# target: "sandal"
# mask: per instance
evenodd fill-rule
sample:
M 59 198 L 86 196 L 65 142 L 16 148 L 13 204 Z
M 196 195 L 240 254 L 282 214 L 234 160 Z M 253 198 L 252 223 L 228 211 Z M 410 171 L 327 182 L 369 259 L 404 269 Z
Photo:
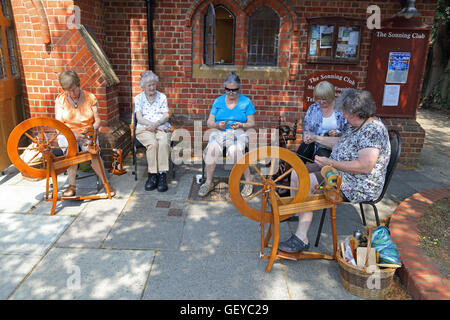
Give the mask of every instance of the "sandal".
M 211 184 L 204 183 L 204 184 L 200 186 L 200 188 L 198 192 L 198 196 L 203 197 L 204 197 L 209 194 L 213 189 L 214 191 L 214 183 L 209 183 Z
M 295 253 L 301 251 L 305 251 L 309 249 L 309 244 L 306 244 L 299 238 L 294 234 L 287 240 L 279 243 L 279 250 L 284 251 L 290 253 Z
M 63 192 L 62 196 L 65 197 L 72 197 L 76 195 L 76 185 L 69 185 L 65 191 Z

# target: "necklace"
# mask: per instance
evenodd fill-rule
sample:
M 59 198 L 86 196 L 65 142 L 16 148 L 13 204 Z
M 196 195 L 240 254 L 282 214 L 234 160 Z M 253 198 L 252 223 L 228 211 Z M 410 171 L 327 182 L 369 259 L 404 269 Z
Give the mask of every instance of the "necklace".
M 359 127 L 353 130 L 353 132 L 357 132 L 367 121 L 369 118 L 366 118 L 359 126 Z

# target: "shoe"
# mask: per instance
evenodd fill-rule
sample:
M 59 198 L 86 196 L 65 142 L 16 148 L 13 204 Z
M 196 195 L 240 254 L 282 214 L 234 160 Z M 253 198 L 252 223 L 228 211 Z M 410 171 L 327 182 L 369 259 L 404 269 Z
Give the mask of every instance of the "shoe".
M 152 173 L 148 173 L 148 180 L 146 181 L 145 188 L 146 191 L 151 191 L 157 188 L 158 180 L 157 174 Z
M 246 183 L 241 191 L 242 198 L 243 197 L 248 197 L 252 194 L 253 190 L 253 185 L 247 184 Z
M 309 244 L 306 244 L 294 234 L 289 238 L 289 239 L 283 242 L 280 242 L 279 245 L 278 249 L 289 253 L 295 253 L 299 251 L 307 251 L 309 248 Z
M 282 221 L 285 222 L 285 221 L 288 222 L 297 222 L 299 219 L 299 217 L 295 215 L 292 216 L 287 219 Z
M 168 190 L 166 174 L 166 172 L 161 172 L 163 173 L 159 173 L 158 179 L 157 190 L 160 192 L 164 192 Z
M 213 189 L 214 191 L 214 184 L 212 183 L 209 184 L 205 183 L 201 185 L 197 196 L 204 197 L 210 193 Z
M 62 195 L 64 196 L 62 197 L 72 197 L 76 195 L 76 186 L 74 185 L 69 185 L 65 191 L 64 191 Z

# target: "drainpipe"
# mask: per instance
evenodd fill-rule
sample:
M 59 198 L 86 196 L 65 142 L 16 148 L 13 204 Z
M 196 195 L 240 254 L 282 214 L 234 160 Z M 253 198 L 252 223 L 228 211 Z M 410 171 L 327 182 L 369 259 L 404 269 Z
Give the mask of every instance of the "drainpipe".
M 153 40 L 152 17 L 152 13 L 151 0 L 146 0 L 147 16 L 147 26 L 148 46 L 148 60 L 149 70 L 155 71 L 154 70 L 153 47 Z

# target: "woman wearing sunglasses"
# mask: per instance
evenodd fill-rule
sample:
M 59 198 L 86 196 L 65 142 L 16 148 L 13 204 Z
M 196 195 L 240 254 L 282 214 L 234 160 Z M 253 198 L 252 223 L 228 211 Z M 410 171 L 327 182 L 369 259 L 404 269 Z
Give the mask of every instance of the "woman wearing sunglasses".
M 212 129 L 218 129 L 210 135 L 208 144 L 205 151 L 205 160 L 206 180 L 204 184 L 200 186 L 198 195 L 203 197 L 213 190 L 214 190 L 213 177 L 218 157 L 223 155 L 223 148 L 226 147 L 227 153 L 227 159 L 232 159 L 234 162 L 244 155 L 248 140 L 247 130 L 255 126 L 255 122 L 254 115 L 256 111 L 250 99 L 239 93 L 241 86 L 240 78 L 233 72 L 226 79 L 224 83 L 224 88 L 225 94 L 217 98 L 212 107 L 207 123 L 208 127 Z M 247 197 L 251 195 L 252 191 L 252 185 L 246 184 L 241 192 L 242 196 Z M 251 181 L 251 175 L 248 167 L 244 173 L 245 181 Z

